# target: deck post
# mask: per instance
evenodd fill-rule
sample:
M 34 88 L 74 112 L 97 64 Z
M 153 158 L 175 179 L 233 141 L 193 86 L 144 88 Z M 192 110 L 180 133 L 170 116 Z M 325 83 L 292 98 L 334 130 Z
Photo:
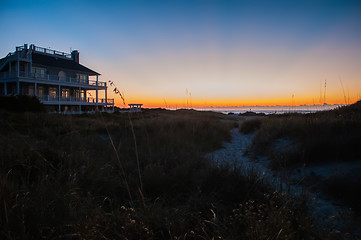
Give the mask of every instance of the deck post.
M 7 82 L 4 82 L 4 96 L 7 96 Z
M 35 82 L 35 84 L 34 95 L 37 96 L 37 82 Z

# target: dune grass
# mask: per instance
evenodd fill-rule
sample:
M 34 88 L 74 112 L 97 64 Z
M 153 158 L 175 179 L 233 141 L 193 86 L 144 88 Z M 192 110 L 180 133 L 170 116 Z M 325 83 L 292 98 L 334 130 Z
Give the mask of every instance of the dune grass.
M 260 128 L 262 123 L 262 119 L 260 118 L 251 118 L 253 119 L 248 119 L 243 121 L 241 125 L 239 126 L 239 130 L 241 133 L 248 134 L 253 133 Z
M 244 132 L 247 125 L 257 127 L 251 130 L 255 132 L 254 143 L 252 149 L 255 153 L 267 155 L 271 160 L 271 167 L 275 169 L 285 168 L 315 163 L 335 161 L 349 161 L 356 160 L 361 158 L 361 101 L 352 105 L 325 112 L 319 112 L 311 114 L 289 114 L 270 116 L 262 119 L 261 123 L 257 120 L 251 120 L 245 122 L 245 126 L 241 126 L 240 130 Z M 283 147 L 281 143 L 286 143 Z
M 234 127 L 233 121 L 219 121 L 225 117 L 221 114 L 196 112 L 187 110 L 167 111 L 158 109 L 136 114 L 120 114 L 67 115 L 1 112 L 0 125 L 0 235 L 2 239 L 189 239 L 304 239 L 321 238 L 320 234 L 314 227 L 303 200 L 274 192 L 265 181 L 252 171 L 248 172 L 233 166 L 217 166 L 211 161 L 203 157 L 205 153 L 221 147 L 222 141 L 230 140 L 230 129 Z

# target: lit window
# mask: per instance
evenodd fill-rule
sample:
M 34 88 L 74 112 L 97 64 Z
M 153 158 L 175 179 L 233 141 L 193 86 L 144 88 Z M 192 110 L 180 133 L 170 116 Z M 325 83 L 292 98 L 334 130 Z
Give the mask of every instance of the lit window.
M 57 90 L 58 92 L 57 88 L 50 87 L 49 90 L 49 95 L 51 100 L 53 100 L 57 99 Z
M 62 97 L 69 98 L 70 97 L 69 93 L 69 89 L 62 88 L 64 89 L 62 89 L 62 95 L 61 93 Z

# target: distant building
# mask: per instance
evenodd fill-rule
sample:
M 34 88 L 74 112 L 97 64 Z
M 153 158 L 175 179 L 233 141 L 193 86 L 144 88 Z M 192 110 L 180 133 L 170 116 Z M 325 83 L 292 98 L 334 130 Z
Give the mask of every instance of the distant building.
M 107 83 L 98 80 L 100 74 L 84 66 L 79 63 L 79 52 L 74 49 L 70 54 L 36 46 L 32 44 L 28 49 L 27 43 L 22 46 L 16 47 L 16 51 L 10 53 L 5 57 L 0 60 L 0 95 L 4 96 L 19 95 L 23 95 L 36 96 L 47 107 L 48 111 L 67 112 L 101 111 L 114 110 L 114 99 L 107 99 Z M 104 96 L 102 98 L 98 97 L 100 93 Z

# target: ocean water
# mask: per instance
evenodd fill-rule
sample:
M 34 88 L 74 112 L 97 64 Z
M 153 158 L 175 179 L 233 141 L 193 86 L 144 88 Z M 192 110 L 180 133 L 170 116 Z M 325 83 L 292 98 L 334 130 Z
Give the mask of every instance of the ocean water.
M 194 108 L 190 108 L 192 109 L 200 111 L 209 111 L 220 112 L 226 114 L 232 113 L 237 114 L 244 113 L 248 111 L 254 112 L 256 113 L 273 114 L 296 113 L 310 113 L 320 111 L 326 111 L 341 107 L 345 105 L 302 105 L 300 106 L 245 106 L 223 107 L 212 107 Z

